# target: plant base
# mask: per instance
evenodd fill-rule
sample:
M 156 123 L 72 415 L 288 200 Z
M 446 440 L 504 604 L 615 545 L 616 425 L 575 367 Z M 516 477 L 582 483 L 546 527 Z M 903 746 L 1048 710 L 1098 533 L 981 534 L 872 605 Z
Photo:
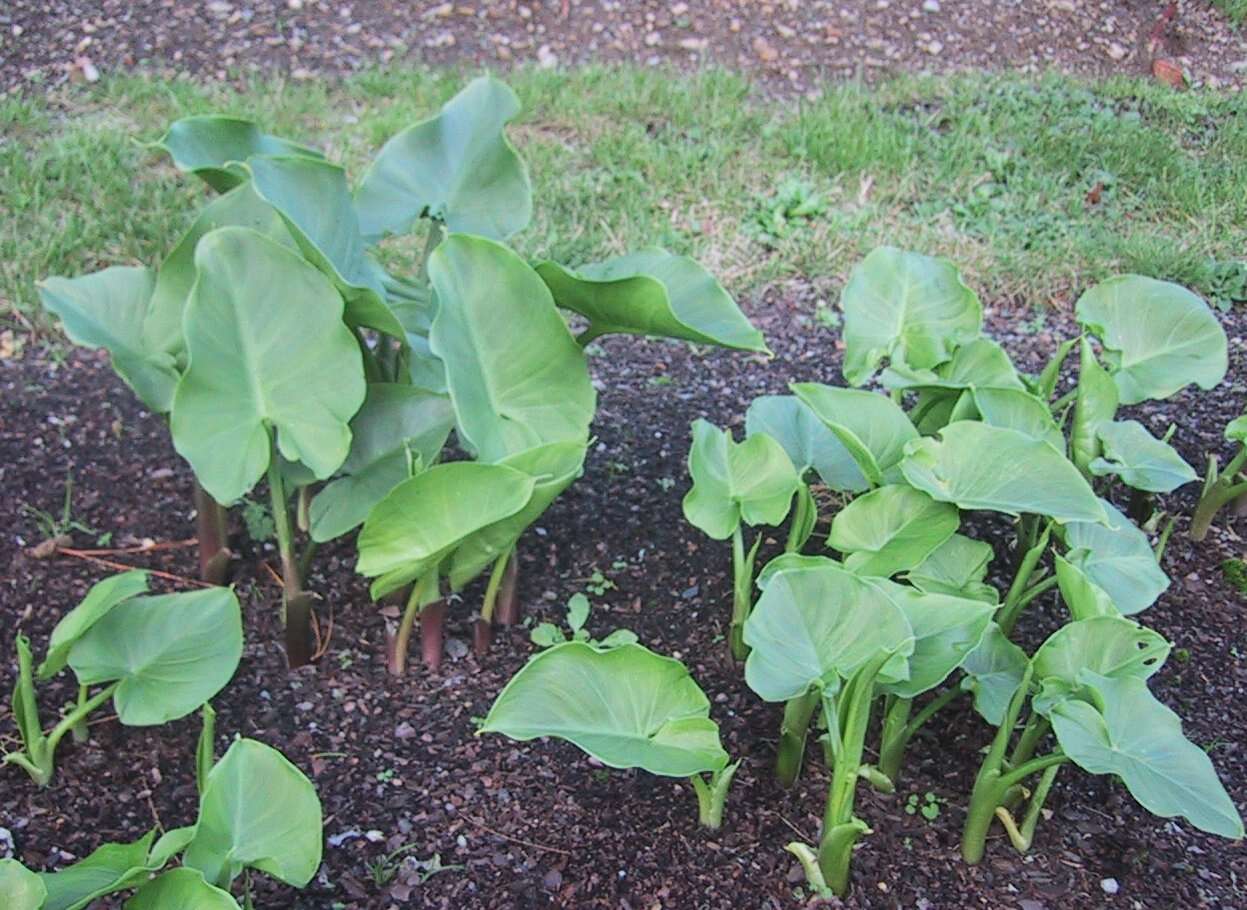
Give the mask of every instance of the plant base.
M 443 654 L 444 622 L 447 607 L 445 600 L 437 600 L 426 605 L 420 609 L 421 645 L 423 661 L 431 671 L 436 672 L 440 670 Z

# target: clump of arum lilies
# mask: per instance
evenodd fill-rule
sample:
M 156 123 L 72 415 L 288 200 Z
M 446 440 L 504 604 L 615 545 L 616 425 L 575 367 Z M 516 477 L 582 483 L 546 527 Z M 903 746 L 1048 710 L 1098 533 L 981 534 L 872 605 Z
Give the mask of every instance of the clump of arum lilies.
M 513 91 L 493 78 L 479 78 L 449 100 L 438 114 L 393 136 L 357 181 L 312 147 L 270 135 L 249 120 L 200 115 L 175 122 L 154 146 L 216 193 L 156 267 L 120 266 L 77 278 L 49 278 L 39 286 L 43 302 L 77 344 L 108 349 L 115 369 L 151 411 L 167 416 L 175 448 L 195 473 L 201 567 L 206 580 L 223 583 L 229 558 L 223 509 L 266 480 L 277 539 L 288 659 L 292 667 L 311 659 L 314 594 L 306 585 L 316 546 L 358 530 L 358 572 L 370 579 L 373 598 L 395 595 L 406 605 L 390 644 L 389 667 L 401 675 L 418 618 L 426 664 L 439 666 L 447 599 L 481 576 L 487 579 L 476 622 L 477 651 L 489 648 L 492 623 L 517 620 L 517 546 L 524 532 L 581 473 L 597 401 L 584 348 L 606 334 L 647 335 L 767 353 L 763 339 L 716 280 L 692 260 L 655 248 L 573 268 L 549 260 L 530 264 L 505 244 L 532 216 L 532 193 L 527 170 L 504 130 L 521 109 Z M 398 267 L 380 265 L 387 244 L 414 232 L 423 234 L 422 254 Z
M 788 787 L 801 774 L 811 727 L 817 730 L 829 778 L 819 841 L 789 843 L 815 893 L 844 895 L 850 886 L 852 850 L 871 827 L 854 809 L 859 785 L 894 793 L 914 734 L 963 697 L 994 730 L 968 802 L 961 852 L 968 863 L 982 860 L 990 827 L 998 822 L 1017 851 L 1029 850 L 1056 777 L 1066 765 L 1117 777 L 1145 809 L 1229 838 L 1242 838 L 1243 824 L 1204 750 L 1184 738 L 1179 718 L 1151 694 L 1146 681 L 1162 668 L 1171 644 L 1132 617 L 1153 605 L 1170 584 L 1159 564 L 1173 520 L 1151 541 L 1163 518 L 1150 499 L 1196 480 L 1195 472 L 1170 444 L 1172 426 L 1158 435 L 1138 420 L 1118 418 L 1121 406 L 1168 398 L 1190 385 L 1212 388 L 1226 372 L 1226 337 L 1204 301 L 1177 285 L 1133 275 L 1111 278 L 1084 292 L 1075 311 L 1084 333 L 1063 343 L 1037 376 L 1018 371 L 1003 348 L 982 333 L 982 305 L 950 262 L 886 247 L 874 251 L 855 269 L 843 293 L 845 388 L 796 381 L 788 394 L 759 397 L 748 407 L 743 440 L 700 419 L 693 423 L 685 517 L 711 539 L 732 541 L 733 577 L 728 645 L 755 694 L 782 707 L 774 773 Z M 733 770 L 690 683 L 689 702 L 648 714 L 609 701 L 645 697 L 637 681 L 652 685 L 678 669 L 635 644 L 631 653 L 571 642 L 540 653 L 507 685 L 480 729 L 524 739 L 548 735 L 568 739 L 604 763 L 693 778 L 698 797 L 729 786 Z M 1027 608 L 1055 594 L 1065 623 L 1031 652 L 1014 639 Z M 1203 531 L 1218 507 L 1241 494 L 1241 453 L 1219 476 L 1213 460 L 1205 490 Z M 1006 516 L 1015 535 L 1001 550 L 971 534 L 966 518 L 984 512 Z M 765 535 L 787 523 L 782 552 L 755 568 Z M 1008 584 L 999 589 L 988 580 L 994 562 Z M 1076 352 L 1077 378 L 1067 377 L 1066 364 Z M 689 722 L 707 738 L 682 737 Z M 1243 442 L 1239 419 L 1226 437 Z M 687 749 L 672 749 L 677 730 Z

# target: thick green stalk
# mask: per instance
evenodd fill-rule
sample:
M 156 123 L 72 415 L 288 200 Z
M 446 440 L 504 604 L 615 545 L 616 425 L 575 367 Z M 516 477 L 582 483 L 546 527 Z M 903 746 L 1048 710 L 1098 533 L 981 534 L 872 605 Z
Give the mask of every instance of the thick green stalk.
M 1020 852 L 1024 853 L 1028 851 L 1033 842 L 1034 831 L 1040 817 L 1043 806 L 1060 769 L 1061 763 L 1053 763 L 1044 770 L 1040 782 L 1031 798 L 1020 831 L 1017 826 L 1010 811 L 1003 806 L 998 807 L 995 814 L 1002 824 L 1015 848 Z
M 1051 534 L 1051 522 L 1049 521 L 1035 543 L 1027 549 L 1021 560 L 1004 602 L 997 614 L 996 621 L 1006 636 L 1010 634 L 1023 607 L 1030 600 L 1023 600 L 1029 581 L 1046 549 Z
M 196 750 L 196 774 L 197 788 L 201 796 L 204 791 L 208 775 L 215 764 L 215 722 L 216 712 L 209 703 L 205 702 L 201 710 L 202 722 L 202 727 Z
M 850 864 L 853 846 L 858 838 L 870 829 L 853 814 L 856 790 L 874 695 L 874 681 L 879 671 L 892 655 L 885 653 L 874 658 L 854 674 L 840 694 L 839 710 L 834 706 L 823 708 L 828 719 L 841 717 L 840 746 L 836 751 L 831 784 L 823 819 L 823 830 L 819 848 L 819 864 L 828 886 L 838 895 L 843 896 L 848 890 Z
M 1242 495 L 1247 494 L 1247 481 L 1235 483 L 1237 477 L 1247 461 L 1247 446 L 1241 446 L 1239 451 L 1227 465 L 1223 471 L 1218 472 L 1215 456 L 1209 456 L 1209 466 L 1203 489 L 1189 528 L 1188 535 L 1193 540 L 1202 541 L 1206 536 L 1217 513 L 1227 504 Z
M 284 614 L 288 663 L 291 668 L 302 666 L 311 660 L 310 599 L 304 594 L 298 559 L 294 549 L 293 536 L 284 481 L 281 474 L 277 450 L 274 445 L 267 473 L 272 511 L 282 569 Z
M 812 534 L 817 520 L 817 506 L 808 485 L 801 483 L 796 495 L 796 501 L 785 547 L 785 553 L 800 553 Z
M 226 580 L 231 554 L 227 547 L 228 540 L 225 508 L 214 499 L 196 480 L 193 489 L 193 499 L 196 512 L 196 530 L 200 575 L 202 580 L 215 585 L 223 585 Z
M 962 854 L 967 863 L 975 864 L 982 860 L 987 835 L 997 807 L 1001 804 L 1008 788 L 1001 783 L 1001 773 L 1005 762 L 1012 733 L 1028 696 L 1033 669 L 1028 663 L 1020 684 L 993 739 L 992 744 L 977 773 L 971 795 L 962 841 Z
M 512 551 L 507 551 L 496 559 L 492 568 L 483 597 L 480 617 L 474 625 L 474 648 L 479 656 L 484 656 L 492 643 L 492 624 L 499 591 L 504 578 Z
M 27 772 L 38 786 L 45 787 L 50 783 L 54 770 L 54 758 L 57 747 L 64 736 L 84 721 L 89 714 L 111 697 L 121 682 L 114 682 L 93 696 L 79 703 L 74 710 L 64 716 L 60 720 L 46 736 L 29 737 L 32 741 L 25 742 L 26 753 L 10 753 L 4 757 L 4 762 L 16 764 Z
M 711 774 L 708 781 L 698 774 L 689 777 L 697 797 L 699 810 L 699 823 L 711 830 L 718 830 L 721 826 L 727 796 L 736 772 L 740 764 L 740 759 Z
M 895 786 L 900 774 L 904 757 L 909 741 L 930 718 L 964 693 L 959 686 L 954 684 L 929 701 L 915 716 L 909 717 L 912 700 L 898 698 L 891 708 L 899 715 L 890 725 L 889 717 L 885 716 L 881 740 L 879 770 Z M 903 703 L 907 704 L 904 709 L 896 707 Z
M 742 527 L 738 524 L 732 535 L 733 557 L 733 599 L 732 614 L 729 632 L 729 645 L 732 657 L 739 662 L 747 658 L 749 650 L 743 640 L 743 628 L 752 608 L 752 590 L 755 558 L 762 539 L 762 534 L 758 533 L 747 555 L 744 548 Z
M 776 773 L 781 786 L 790 787 L 796 783 L 800 773 L 811 719 L 820 702 L 820 693 L 815 689 L 789 700 L 785 704 L 776 759 Z
M 424 593 L 425 578 L 420 578 L 411 588 L 397 634 L 392 644 L 388 662 L 388 671 L 395 676 L 401 676 L 405 673 L 411 634 L 422 605 L 421 600 Z M 436 579 L 436 569 L 431 573 Z
M 72 729 L 72 735 L 74 742 L 81 744 L 87 742 L 89 735 L 89 731 L 85 722 L 80 722 Z M 77 704 L 79 708 L 85 703 L 89 696 L 89 687 L 80 683 L 79 688 Z

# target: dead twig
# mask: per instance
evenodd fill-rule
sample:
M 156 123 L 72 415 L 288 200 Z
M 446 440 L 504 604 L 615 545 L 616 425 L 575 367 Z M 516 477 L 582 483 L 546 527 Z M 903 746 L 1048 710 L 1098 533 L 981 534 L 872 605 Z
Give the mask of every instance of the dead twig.
M 461 817 L 489 833 L 508 841 L 535 849 L 554 853 L 570 857 L 574 855 L 570 851 L 555 847 L 543 845 L 505 834 L 490 827 L 484 823 L 468 815 L 462 815 Z
M 195 579 L 188 578 L 164 571 L 121 563 L 94 556 L 90 552 L 69 548 L 60 548 L 56 551 L 58 555 L 64 555 L 80 559 L 118 571 L 143 571 L 153 576 L 178 584 L 191 587 L 208 588 L 217 587 L 212 584 Z

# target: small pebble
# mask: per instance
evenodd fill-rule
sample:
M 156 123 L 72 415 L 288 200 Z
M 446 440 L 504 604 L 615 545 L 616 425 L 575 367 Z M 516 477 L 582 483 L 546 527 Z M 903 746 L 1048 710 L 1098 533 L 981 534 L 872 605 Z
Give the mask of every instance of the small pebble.
M 1100 881 L 1101 887 L 1106 894 L 1113 895 L 1119 892 L 1119 884 L 1115 878 L 1105 878 Z

